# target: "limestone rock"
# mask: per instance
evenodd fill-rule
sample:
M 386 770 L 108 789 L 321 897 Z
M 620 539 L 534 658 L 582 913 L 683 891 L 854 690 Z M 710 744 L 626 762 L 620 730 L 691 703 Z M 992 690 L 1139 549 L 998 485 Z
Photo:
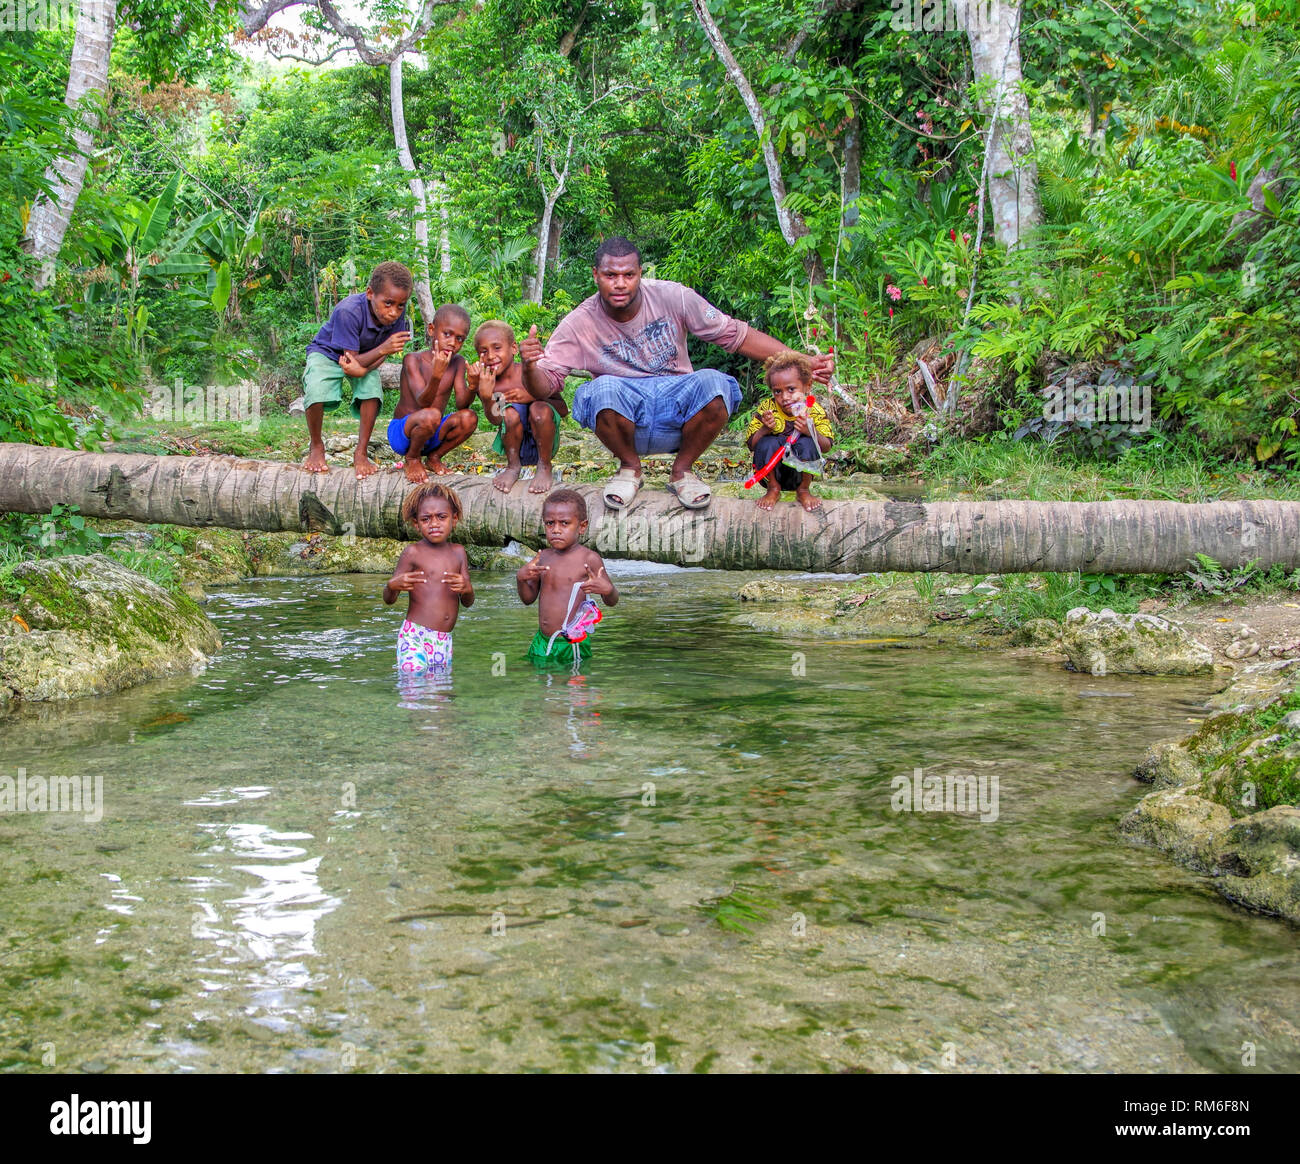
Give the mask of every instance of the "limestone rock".
M 201 669 L 221 645 L 217 630 L 190 597 L 170 593 L 106 555 L 87 555 L 23 563 L 12 574 L 25 589 L 19 598 L 6 600 L 0 615 L 0 710 L 18 703 L 67 699 L 112 692 L 163 675 Z
M 1062 631 L 1062 646 L 1073 669 L 1094 674 L 1129 673 L 1159 675 L 1191 675 L 1213 672 L 1213 655 L 1209 648 L 1190 638 L 1182 628 L 1155 615 L 1143 614 L 1120 615 L 1108 608 L 1096 613 L 1080 607 L 1068 612 Z
M 1156 789 L 1174 789 L 1198 783 L 1202 779 L 1202 774 L 1190 752 L 1178 741 L 1165 741 L 1151 746 L 1133 774 L 1137 779 L 1154 785 Z
M 1281 659 L 1250 664 L 1241 671 L 1229 686 L 1209 699 L 1208 704 L 1211 708 L 1236 711 L 1262 706 L 1292 686 L 1300 674 L 1300 659 Z
M 1300 922 L 1300 809 L 1288 806 L 1277 806 L 1255 814 L 1233 824 L 1216 844 L 1215 862 L 1218 888 L 1230 899 L 1258 910 Z
M 1016 629 L 1012 636 L 1012 644 L 1016 646 L 1046 648 L 1059 648 L 1061 639 L 1061 625 L 1052 619 L 1042 618 L 1028 620 Z
M 1209 871 L 1213 864 L 1215 835 L 1229 827 L 1232 818 L 1226 807 L 1179 789 L 1149 794 L 1120 823 L 1121 831 L 1139 840 L 1156 845 L 1170 853 L 1177 861 L 1202 871 Z
M 766 579 L 759 579 L 745 583 L 737 592 L 737 596 L 741 601 L 760 602 L 802 603 L 805 596 L 804 590 L 790 583 Z

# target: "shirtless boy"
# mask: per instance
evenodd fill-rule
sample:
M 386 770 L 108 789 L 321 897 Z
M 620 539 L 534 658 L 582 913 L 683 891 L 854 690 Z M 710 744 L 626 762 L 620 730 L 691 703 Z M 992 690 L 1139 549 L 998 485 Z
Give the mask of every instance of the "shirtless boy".
M 529 647 L 528 658 L 536 664 L 573 664 L 590 656 L 591 648 L 587 640 L 572 642 L 559 633 L 583 602 L 598 594 L 607 608 L 618 603 L 618 593 L 607 573 L 601 555 L 578 542 L 589 526 L 585 500 L 573 490 L 562 489 L 551 493 L 543 504 L 542 517 L 548 545 L 517 572 L 517 591 L 525 606 L 539 600 L 539 629 Z
M 460 501 L 453 489 L 440 482 L 427 482 L 411 491 L 402 505 L 403 520 L 418 530 L 422 539 L 407 546 L 399 558 L 392 576 L 384 586 L 383 599 L 386 605 L 392 605 L 401 591 L 409 594 L 407 616 L 399 632 L 397 648 L 398 670 L 409 673 L 450 668 L 452 661 L 452 634 L 461 606 L 468 607 L 474 603 L 474 591 L 469 578 L 467 554 L 462 545 L 447 542 L 463 512 Z
M 513 329 L 503 320 L 489 320 L 479 326 L 475 333 L 473 344 L 478 360 L 468 369 L 467 380 L 471 391 L 477 392 L 489 421 L 500 427 L 492 451 L 507 456 L 507 466 L 493 477 L 494 488 L 508 493 L 518 479 L 524 465 L 538 466 L 528 491 L 532 493 L 547 493 L 553 485 L 552 458 L 559 445 L 559 420 L 569 412 L 560 392 L 545 401 L 536 400 L 523 383 L 522 366 L 515 360 L 519 350 Z
M 430 350 L 409 355 L 403 360 L 399 402 L 386 432 L 391 449 L 404 457 L 405 478 L 416 484 L 426 481 L 429 471 L 442 476 L 453 472 L 441 460 L 450 451 L 464 442 L 475 431 L 478 416 L 470 410 L 473 394 L 466 384 L 466 360 L 458 354 L 471 326 L 467 311 L 456 304 L 445 304 L 438 309 L 428 327 Z M 448 416 L 445 411 L 454 392 L 455 410 Z M 419 459 L 426 454 L 424 465 Z

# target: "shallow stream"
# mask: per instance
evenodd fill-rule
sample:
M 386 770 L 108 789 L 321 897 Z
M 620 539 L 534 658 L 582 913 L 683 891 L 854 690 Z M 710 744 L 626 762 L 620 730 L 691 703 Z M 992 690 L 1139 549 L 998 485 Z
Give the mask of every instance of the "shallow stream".
M 453 680 L 400 684 L 392 666 L 398 611 L 378 602 L 379 578 L 355 576 L 249 583 L 215 592 L 208 609 L 224 636 L 223 652 L 205 673 L 0 721 L 4 774 L 102 778 L 103 820 L 65 812 L 0 815 L 0 1069 L 112 1071 L 565 1070 L 1300 1071 L 1300 969 L 1293 930 L 1224 903 L 1199 876 L 1119 839 L 1115 822 L 1146 791 L 1128 776 L 1149 741 L 1183 733 L 1211 686 L 1203 681 L 1084 676 L 998 654 L 785 638 L 732 623 L 737 574 L 634 570 L 617 577 L 624 599 L 598 628 L 584 675 L 534 673 L 522 657 L 536 623 L 506 575 L 477 575 L 478 601 L 457 626 Z M 976 779 L 984 812 L 910 811 L 913 772 Z

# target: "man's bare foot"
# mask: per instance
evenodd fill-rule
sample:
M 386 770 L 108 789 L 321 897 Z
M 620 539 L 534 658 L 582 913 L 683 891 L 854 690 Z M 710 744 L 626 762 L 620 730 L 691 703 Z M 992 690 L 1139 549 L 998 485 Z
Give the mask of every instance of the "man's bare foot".
M 539 465 L 529 487 L 529 492 L 535 494 L 545 493 L 550 490 L 553 484 L 552 468 L 546 466 Z
M 818 498 L 811 494 L 810 490 L 805 487 L 799 487 L 795 492 L 796 499 L 808 513 L 814 512 L 822 507 L 822 501 Z
M 437 475 L 451 475 L 454 471 L 442 463 L 438 456 L 430 454 L 425 460 L 425 464 L 429 471 Z
M 508 467 L 494 475 L 493 482 L 494 487 L 500 491 L 508 493 L 518 479 L 521 471 L 520 467 Z
M 775 488 L 769 487 L 763 497 L 759 498 L 757 504 L 759 509 L 766 510 L 772 510 L 780 498 L 781 492 L 779 488 Z
M 307 456 L 301 467 L 306 473 L 329 473 L 329 467 L 325 458 L 326 453 L 323 443 L 310 445 Z
M 363 454 L 358 456 L 354 456 L 353 464 L 357 479 L 360 480 L 377 472 L 380 467 Z
M 428 478 L 428 473 L 418 459 L 408 459 L 404 461 L 403 468 L 407 480 L 414 484 L 424 483 Z

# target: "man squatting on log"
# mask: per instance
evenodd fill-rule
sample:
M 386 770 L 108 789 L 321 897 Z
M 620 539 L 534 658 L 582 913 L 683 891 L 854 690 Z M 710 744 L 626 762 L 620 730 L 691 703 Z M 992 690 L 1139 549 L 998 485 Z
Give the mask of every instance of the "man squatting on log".
M 570 372 L 587 371 L 595 377 L 576 388 L 572 408 L 574 419 L 593 432 L 619 462 L 619 469 L 604 487 L 605 505 L 620 510 L 630 505 L 642 483 L 641 456 L 654 453 L 676 453 L 667 487 L 687 509 L 704 508 L 711 500 L 711 488 L 692 471 L 696 461 L 718 436 L 742 398 L 736 379 L 711 369 L 693 370 L 687 354 L 687 332 L 761 362 L 790 349 L 776 339 L 717 310 L 693 290 L 673 281 L 643 279 L 640 254 L 634 243 L 614 236 L 597 248 L 593 273 L 598 291 L 562 319 L 544 349 L 533 327 L 520 346 L 524 383 L 536 401 L 553 398 Z M 834 368 L 833 355 L 811 357 L 813 378 L 827 384 Z

